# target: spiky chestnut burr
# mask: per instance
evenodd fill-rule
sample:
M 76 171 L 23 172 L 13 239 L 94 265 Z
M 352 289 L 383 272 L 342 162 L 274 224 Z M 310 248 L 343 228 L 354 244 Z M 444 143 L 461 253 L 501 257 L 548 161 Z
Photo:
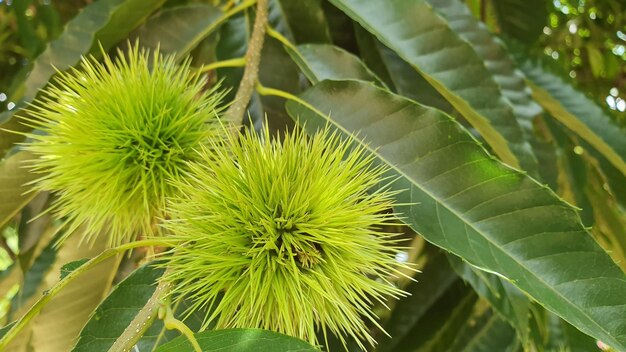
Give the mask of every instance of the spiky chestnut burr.
M 384 168 L 374 166 L 372 157 L 367 155 L 362 147 L 354 147 L 326 128 L 310 137 L 301 129 L 286 134 L 283 139 L 273 139 L 266 128 L 260 136 L 253 132 L 226 140 L 227 148 L 218 148 L 217 144 L 202 153 L 202 161 L 191 165 L 188 175 L 176 182 L 181 193 L 169 200 L 170 218 L 162 224 L 171 233 L 166 239 L 174 248 L 163 256 L 168 271 L 164 279 L 174 287 L 172 293 L 175 299 L 186 297 L 192 300 L 191 311 L 210 307 L 204 326 L 215 321 L 217 328 L 263 328 L 295 336 L 316 344 L 318 331 L 326 337 L 328 330 L 345 342 L 347 337 L 352 337 L 360 343 L 375 343 L 364 321 L 377 322 L 371 307 L 374 301 L 383 302 L 388 297 L 400 297 L 405 293 L 390 282 L 390 277 L 400 275 L 399 269 L 407 266 L 397 262 L 394 257 L 401 250 L 394 235 L 383 231 L 384 226 L 394 223 L 396 215 L 389 211 L 393 205 L 393 194 L 384 187 L 370 193 L 374 187 L 385 183 Z
M 223 129 L 217 121 L 217 107 L 222 96 L 216 89 L 205 91 L 206 80 L 191 70 L 188 59 L 177 65 L 173 56 L 163 56 L 157 51 L 142 50 L 130 45 L 127 53 L 119 51 L 115 60 L 104 54 L 103 64 L 92 57 L 82 59 L 82 68 L 59 73 L 55 82 L 43 91 L 42 97 L 32 105 L 23 121 L 41 132 L 26 134 L 30 139 L 23 147 L 37 155 L 30 165 L 33 171 L 42 175 L 34 184 L 34 189 L 54 192 L 57 198 L 51 209 L 58 217 L 67 219 L 70 225 L 68 236 L 76 227 L 85 226 L 84 239 L 90 242 L 103 235 L 111 246 L 133 240 L 140 234 L 147 235 L 153 233 L 156 218 L 164 216 L 165 198 L 177 192 L 169 181 L 180 178 L 187 169 L 187 162 L 198 159 L 197 149 L 209 138 L 222 133 Z

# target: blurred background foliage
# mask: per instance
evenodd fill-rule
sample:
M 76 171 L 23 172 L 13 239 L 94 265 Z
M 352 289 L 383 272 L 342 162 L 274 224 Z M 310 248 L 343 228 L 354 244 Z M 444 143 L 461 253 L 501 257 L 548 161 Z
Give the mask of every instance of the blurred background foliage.
M 626 1 L 588 0 L 553 0 L 548 21 L 542 30 L 542 34 L 539 38 L 537 50 L 541 50 L 555 61 L 556 65 L 571 78 L 580 89 L 589 93 L 612 112 L 612 116 L 619 119 L 623 127 L 626 122 L 624 111 L 626 111 Z
M 544 63 L 569 81 L 582 91 L 586 92 L 612 115 L 623 127 L 626 123 L 626 2 L 618 0 L 533 0 L 522 2 L 511 0 L 466 0 L 467 4 L 473 11 L 474 15 L 487 24 L 493 32 L 498 33 L 507 39 L 515 40 L 523 44 L 525 50 L 535 54 L 544 54 Z M 527 11 L 531 7 L 535 11 Z

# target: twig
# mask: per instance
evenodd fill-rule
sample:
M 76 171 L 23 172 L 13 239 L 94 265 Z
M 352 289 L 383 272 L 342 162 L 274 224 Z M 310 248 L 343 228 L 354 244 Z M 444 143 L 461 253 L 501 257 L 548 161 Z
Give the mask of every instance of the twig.
M 219 61 L 208 64 L 198 68 L 197 73 L 205 73 L 219 68 L 234 67 L 240 67 L 245 66 L 246 63 L 245 58 L 236 58 L 232 59 Z
M 126 352 L 130 351 L 143 335 L 147 329 L 151 326 L 159 311 L 160 303 L 169 291 L 169 284 L 164 282 L 160 282 L 153 294 L 143 308 L 139 311 L 135 317 L 118 338 L 108 351 L 109 352 Z
M 225 114 L 226 120 L 232 122 L 236 132 L 242 124 L 245 111 L 248 104 L 251 98 L 257 81 L 262 49 L 268 20 L 268 0 L 258 0 L 255 21 L 252 34 L 249 42 L 247 51 L 245 56 L 246 64 L 241 82 L 234 100 Z

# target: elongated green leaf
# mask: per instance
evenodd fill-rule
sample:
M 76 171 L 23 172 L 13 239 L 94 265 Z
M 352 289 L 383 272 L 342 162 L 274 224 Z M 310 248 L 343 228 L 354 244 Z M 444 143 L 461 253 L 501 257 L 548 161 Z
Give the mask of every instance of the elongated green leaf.
M 474 266 L 507 278 L 518 287 L 581 330 L 619 349 L 626 350 L 626 276 L 597 244 L 582 225 L 575 209 L 560 199 L 550 190 L 527 176 L 508 167 L 490 157 L 471 136 L 448 116 L 365 83 L 354 81 L 323 81 L 302 96 L 317 112 L 291 101 L 288 106 L 291 117 L 307 120 L 307 128 L 313 129 L 325 125 L 330 114 L 334 126 L 345 133 L 359 133 L 358 141 L 364 143 L 384 163 L 391 167 L 390 176 L 398 178 L 391 187 L 401 191 L 396 200 L 403 205 L 397 208 L 411 227 L 431 242 L 461 257 Z
M 229 329 L 221 330 L 207 331 L 195 334 L 195 338 L 204 352 L 218 351 L 241 352 L 247 352 L 251 351 L 260 352 L 314 352 L 318 350 L 304 341 L 285 335 L 265 330 L 255 329 Z M 166 344 L 158 348 L 156 352 L 195 352 L 191 345 L 185 337 L 181 336 Z
M 486 67 L 501 90 L 503 96 L 511 106 L 527 140 L 531 139 L 534 135 L 532 123 L 533 118 L 542 112 L 541 108 L 531 97 L 531 91 L 524 81 L 524 75 L 517 69 L 513 60 L 507 52 L 503 44 L 492 35 L 483 23 L 477 21 L 463 2 L 451 0 L 427 0 L 439 14 L 446 19 L 451 29 L 455 31 L 461 38 L 469 42 L 476 53 L 483 61 Z
M 534 151 L 540 165 L 539 170 L 542 182 L 546 183 L 551 189 L 556 190 L 558 189 L 558 180 L 557 149 L 554 139 L 547 124 L 546 119 L 550 120 L 551 119 L 545 111 L 541 116 L 535 119 L 535 122 L 537 137 L 531 141 Z
M 626 133 L 598 106 L 581 92 L 575 90 L 572 86 L 556 75 L 529 61 L 525 61 L 521 65 L 522 69 L 532 83 L 533 96 L 554 118 L 558 120 L 579 136 L 588 142 L 610 161 L 617 168 L 626 176 Z
M 128 33 L 142 22 L 148 15 L 162 4 L 166 0 L 99 0 L 85 7 L 74 19 L 69 22 L 60 37 L 50 43 L 42 54 L 35 60 L 33 68 L 24 84 L 24 95 L 18 105 L 22 106 L 34 99 L 40 89 L 44 87 L 57 70 L 65 70 L 77 64 L 81 56 L 98 50 L 99 45 L 106 49 L 126 37 Z M 24 132 L 29 131 L 29 127 L 21 124 L 12 114 L 18 110 L 17 108 L 0 114 L 0 154 L 17 142 L 23 140 L 23 136 L 3 131 L 2 129 Z
M 434 87 L 476 128 L 498 156 L 510 165 L 532 171 L 536 169 L 536 162 L 530 146 L 524 139 L 511 108 L 503 98 L 499 88 L 482 62 L 469 44 L 458 37 L 444 20 L 423 0 L 408 1 L 404 0 L 377 1 L 357 0 L 332 0 L 330 1 L 372 33 L 384 44 L 413 66 Z
M 32 154 L 28 152 L 19 152 L 0 162 L 0 230 L 31 200 L 37 195 L 37 192 L 30 192 L 26 193 L 30 188 L 24 184 L 36 179 L 38 176 L 25 167 L 24 162 L 33 158 Z
M 563 320 L 559 320 L 562 326 L 565 333 L 566 343 L 567 348 L 572 352 L 583 352 L 592 351 L 598 347 L 597 341 L 588 335 L 584 334 L 574 327 Z
M 306 44 L 297 46 L 298 54 L 286 47 L 286 49 L 293 60 L 312 83 L 316 83 L 325 79 L 353 79 L 374 82 L 382 86 L 384 86 L 380 79 L 372 72 L 354 55 L 336 46 L 325 44 Z
M 133 34 L 133 37 L 139 39 L 141 45 L 154 48 L 159 46 L 161 51 L 165 53 L 175 53 L 179 59 L 187 54 L 204 38 L 217 29 L 220 24 L 227 18 L 221 10 L 211 5 L 194 3 L 188 5 L 171 8 L 163 11 L 150 19 Z
M 137 314 L 144 306 L 153 294 L 156 288 L 156 282 L 163 273 L 165 269 L 157 269 L 149 265 L 144 265 L 132 273 L 124 280 L 118 284 L 101 304 L 95 310 L 81 332 L 77 344 L 73 347 L 73 352 L 107 351 L 115 342 L 130 324 Z
M 393 311 L 390 317 L 383 326 L 385 330 L 391 337 L 386 336 L 379 338 L 378 342 L 380 351 L 392 351 L 402 339 L 406 337 L 415 324 L 424 316 L 429 309 L 433 307 L 436 303 L 454 283 L 459 281 L 457 276 L 448 263 L 444 254 L 438 252 L 429 258 L 425 266 L 421 268 L 422 274 L 420 274 L 417 282 L 411 282 L 405 289 L 411 295 L 401 299 L 395 306 Z
M 259 81 L 266 86 L 276 88 L 294 93 L 300 92 L 299 70 L 297 66 L 285 51 L 282 44 L 273 38 L 267 36 L 262 51 L 259 72 Z M 263 96 L 251 101 L 250 107 L 252 124 L 257 128 L 264 124 L 266 120 L 271 130 L 281 130 L 293 126 L 293 122 L 287 114 L 282 99 L 270 96 Z M 270 25 L 280 31 L 284 36 L 291 37 L 292 33 L 288 17 L 290 13 L 282 10 L 281 3 L 277 0 L 271 0 L 268 18 Z M 253 27 L 250 22 L 249 27 Z
M 288 29 L 296 43 L 331 43 L 330 31 L 326 21 L 324 12 L 322 10 L 320 0 L 302 0 L 298 1 L 288 0 L 272 0 L 273 8 L 281 12 L 286 21 Z
M 522 341 L 527 341 L 528 337 L 529 321 L 528 322 L 530 302 L 526 296 L 515 287 L 505 280 L 493 274 L 481 271 L 466 264 L 459 258 L 452 255 L 447 256 L 453 268 L 481 297 L 489 302 L 495 311 L 497 311 L 515 330 Z

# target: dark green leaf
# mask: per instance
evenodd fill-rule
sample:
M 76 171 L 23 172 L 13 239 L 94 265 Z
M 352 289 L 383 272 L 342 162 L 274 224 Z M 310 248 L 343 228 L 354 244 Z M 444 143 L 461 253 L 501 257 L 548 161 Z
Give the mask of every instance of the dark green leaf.
M 305 342 L 289 336 L 265 330 L 255 329 L 229 329 L 221 330 L 207 331 L 195 334 L 195 338 L 204 352 L 218 351 L 243 352 L 314 352 L 319 350 Z M 183 335 L 166 344 L 158 348 L 155 352 L 194 352 L 192 346 Z
M 298 93 L 300 90 L 298 68 L 288 55 L 284 50 L 282 44 L 272 38 L 266 38 L 265 44 L 262 51 L 261 63 L 259 75 L 259 79 L 262 84 L 271 87 L 294 93 Z M 264 96 L 259 99 L 261 104 L 260 109 L 262 110 L 261 115 L 257 115 L 253 125 L 258 126 L 263 123 L 263 119 L 267 117 L 269 125 L 272 130 L 281 130 L 293 126 L 293 122 L 286 113 L 282 99 L 270 96 Z
M 289 0 L 273 0 L 272 2 L 275 8 L 280 11 L 286 20 L 286 23 L 292 36 L 296 43 L 331 43 L 330 33 L 324 14 L 321 7 L 321 0 L 301 0 L 297 1 Z
M 117 285 L 103 302 L 98 306 L 81 332 L 77 343 L 72 351 L 76 352 L 83 351 L 107 351 L 125 330 L 138 313 L 144 306 L 153 294 L 156 288 L 156 282 L 163 273 L 165 269 L 157 269 L 147 264 L 136 270 L 124 280 Z
M 285 48 L 302 71 L 313 84 L 325 79 L 354 79 L 374 82 L 384 86 L 380 79 L 372 72 L 354 55 L 336 46 L 324 44 L 306 44 L 297 46 L 298 53 L 295 53 L 287 47 Z
M 139 40 L 141 45 L 154 48 L 158 46 L 163 53 L 176 53 L 178 58 L 182 58 L 198 45 L 201 40 L 208 36 L 211 32 L 215 31 L 218 27 L 226 18 L 221 10 L 208 4 L 202 4 L 194 3 L 188 5 L 166 9 L 150 19 L 132 35 Z
M 354 27 L 354 22 L 344 13 L 329 1 L 323 1 L 322 6 L 331 32 L 332 42 L 335 45 L 355 54 L 358 53 L 358 49 L 355 36 Z
M 19 37 L 21 46 L 27 51 L 29 56 L 32 57 L 38 54 L 45 43 L 41 39 L 37 34 L 35 24 L 30 20 L 26 14 L 28 9 L 32 4 L 33 0 L 24 0 L 20 1 L 16 1 L 13 7 L 13 14 L 14 12 L 17 28 L 17 33 Z
M 330 0 L 338 7 L 374 35 L 384 44 L 409 63 L 474 126 L 502 160 L 510 165 L 531 171 L 536 169 L 536 162 L 530 146 L 525 140 L 511 108 L 503 98 L 500 89 L 483 63 L 469 44 L 457 36 L 443 19 L 423 0 L 412 1 L 398 0 L 385 1 L 349 0 Z
M 608 184 L 611 191 L 615 197 L 622 209 L 626 209 L 626 176 L 622 173 L 616 168 L 604 157 L 591 148 L 587 148 L 600 163 L 603 172 L 606 177 L 607 184 Z
M 525 175 L 508 167 L 489 156 L 464 129 L 443 113 L 420 105 L 365 83 L 355 81 L 337 82 L 323 81 L 302 96 L 316 111 L 291 102 L 287 105 L 291 116 L 307 121 L 307 129 L 314 129 L 326 125 L 329 115 L 334 126 L 346 134 L 358 133 L 358 141 L 367 145 L 380 161 L 391 167 L 391 177 L 399 177 L 390 187 L 401 192 L 397 194 L 397 211 L 405 216 L 408 224 L 429 241 L 461 257 L 474 266 L 506 278 L 529 295 L 583 331 L 619 349 L 626 349 L 626 276 L 597 244 L 582 225 L 576 210 L 556 196 L 552 191 Z
M 90 260 L 86 258 L 85 259 L 81 259 L 76 261 L 73 261 L 63 265 L 61 268 L 60 273 L 60 281 L 64 278 L 70 273 L 78 268 L 88 261 Z

